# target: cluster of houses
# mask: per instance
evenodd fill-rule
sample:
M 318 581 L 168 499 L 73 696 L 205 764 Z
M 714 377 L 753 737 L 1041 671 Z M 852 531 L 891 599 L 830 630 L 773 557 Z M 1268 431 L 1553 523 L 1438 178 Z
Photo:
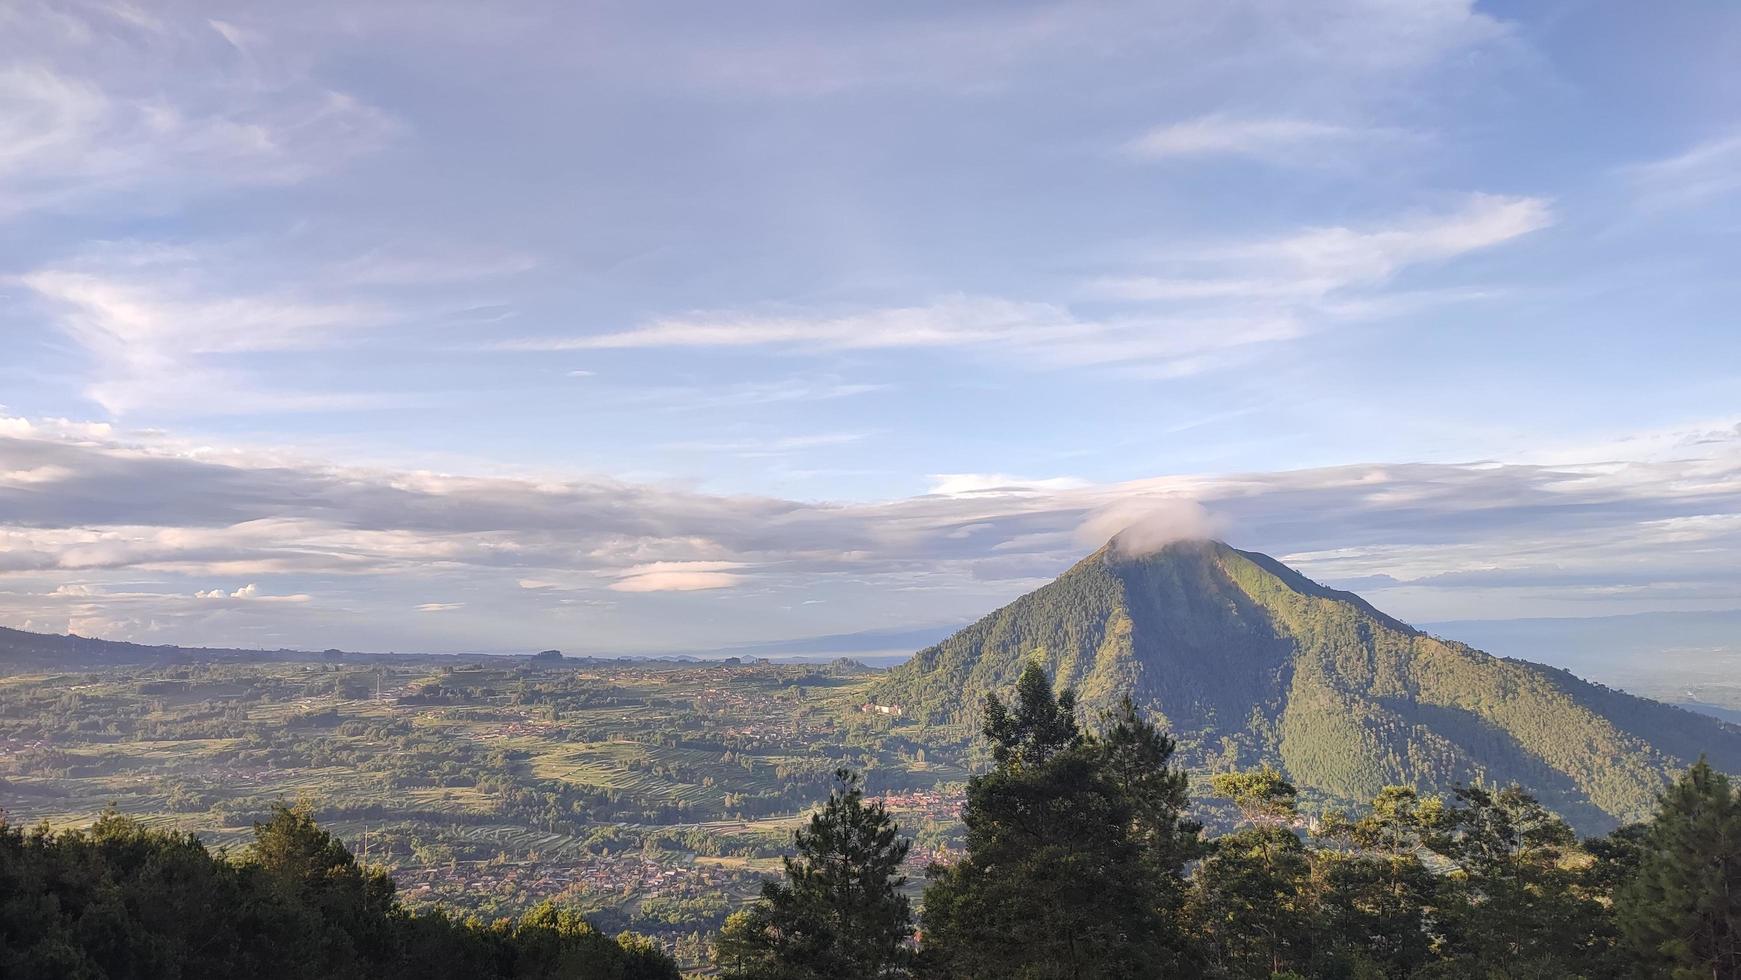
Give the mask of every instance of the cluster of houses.
M 740 691 L 710 687 L 703 690 L 695 696 L 693 703 L 698 710 L 721 713 L 753 714 L 765 711 L 768 698 L 760 695 L 753 697 Z
M 893 813 L 934 818 L 940 820 L 953 820 L 957 818 L 964 800 L 962 795 L 954 793 L 945 793 L 934 790 L 910 790 L 910 791 L 886 793 L 877 798 L 886 809 Z
M 522 894 L 535 901 L 562 895 L 602 895 L 679 898 L 713 894 L 743 883 L 744 872 L 712 864 L 677 864 L 652 860 L 638 852 L 633 854 L 593 855 L 551 861 L 461 862 L 437 866 L 406 867 L 395 871 L 403 895 L 412 900 L 508 893 Z

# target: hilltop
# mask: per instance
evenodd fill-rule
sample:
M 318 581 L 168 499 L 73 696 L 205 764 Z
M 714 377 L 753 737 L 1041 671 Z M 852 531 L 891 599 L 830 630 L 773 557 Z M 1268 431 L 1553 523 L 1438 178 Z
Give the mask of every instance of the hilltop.
M 1025 664 L 1037 658 L 1061 685 L 1075 686 L 1090 718 L 1128 694 L 1179 738 L 1183 760 L 1197 769 L 1215 770 L 1267 762 L 1281 766 L 1299 785 L 1342 799 L 1366 800 L 1387 784 L 1407 784 L 1438 792 L 1464 782 L 1521 783 L 1585 831 L 1644 817 L 1669 776 L 1705 754 L 1718 769 L 1741 772 L 1741 728 L 1586 681 L 1557 668 L 1495 656 L 1412 628 L 1353 594 L 1321 586 L 1271 557 L 1213 541 L 1176 542 L 1148 555 L 1128 555 L 1115 540 L 1046 585 L 915 655 L 875 689 L 875 697 L 922 724 L 971 722 L 985 693 L 1007 694 Z

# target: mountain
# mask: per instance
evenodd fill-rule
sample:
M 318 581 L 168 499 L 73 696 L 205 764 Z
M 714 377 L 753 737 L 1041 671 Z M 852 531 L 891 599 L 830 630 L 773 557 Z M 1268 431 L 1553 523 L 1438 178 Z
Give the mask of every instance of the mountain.
M 1344 800 L 1365 800 L 1390 783 L 1443 792 L 1460 783 L 1523 784 L 1582 830 L 1595 831 L 1646 816 L 1668 776 L 1705 753 L 1718 769 L 1741 772 L 1741 727 L 1581 680 L 1560 669 L 1499 657 L 1422 632 L 1374 608 L 1359 596 L 1321 586 L 1270 557 L 1207 541 L 1177 542 L 1146 556 L 1127 555 L 1116 540 L 1051 582 L 911 658 L 876 688 L 878 702 L 900 706 L 905 717 L 928 723 L 972 722 L 985 693 L 1007 696 L 1026 662 L 1038 658 L 1061 685 L 1075 686 L 1090 719 L 1128 693 L 1175 734 L 1184 763 L 1208 771 L 1271 761 L 1301 786 Z
M 47 634 L 0 627 L 0 664 L 27 664 L 68 668 L 79 667 L 153 665 L 176 663 L 224 661 L 242 663 L 325 661 L 338 662 L 384 662 L 456 661 L 463 656 L 494 656 L 490 654 L 447 655 L 443 654 L 368 653 L 331 649 L 315 652 L 284 648 L 275 649 L 215 647 L 185 647 L 172 644 L 154 645 L 86 637 L 75 634 Z
M 185 648 L 170 645 L 155 646 L 90 638 L 72 634 L 47 634 L 0 627 L 0 661 L 23 661 L 53 663 L 94 663 L 139 664 L 169 662 L 200 655 L 215 659 L 263 655 L 257 650 Z

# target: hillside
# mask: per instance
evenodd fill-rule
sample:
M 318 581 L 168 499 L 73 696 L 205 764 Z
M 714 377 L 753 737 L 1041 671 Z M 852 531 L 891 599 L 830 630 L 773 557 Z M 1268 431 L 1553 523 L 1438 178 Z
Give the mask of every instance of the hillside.
M 1272 761 L 1302 786 L 1345 799 L 1366 799 L 1388 784 L 1411 784 L 1438 791 L 1464 782 L 1522 783 L 1583 830 L 1596 830 L 1645 816 L 1667 776 L 1705 753 L 1720 770 L 1741 771 L 1741 728 L 1588 682 L 1561 670 L 1486 653 L 1423 633 L 1379 611 L 1356 595 L 1322 587 L 1272 558 L 1214 542 L 1177 542 L 1152 555 L 1131 558 L 1110 544 L 1046 585 L 916 655 L 875 689 L 879 702 L 901 705 L 906 717 L 932 723 L 970 721 L 985 693 L 1008 691 L 1027 661 L 1038 657 L 1060 684 L 1077 687 L 1090 718 L 1128 692 L 1176 734 L 1186 763 L 1208 770 Z
M 0 627 L 0 662 L 31 662 L 69 664 L 154 664 L 200 660 L 235 660 L 306 659 L 309 654 L 288 650 L 263 651 L 258 649 L 183 647 L 171 644 L 151 645 L 86 637 L 75 634 L 47 634 Z

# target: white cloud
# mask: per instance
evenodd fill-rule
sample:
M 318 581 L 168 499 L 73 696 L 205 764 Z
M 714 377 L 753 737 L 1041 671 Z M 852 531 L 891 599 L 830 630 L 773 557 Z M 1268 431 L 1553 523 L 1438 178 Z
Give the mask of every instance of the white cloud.
M 110 423 L 82 421 L 51 417 L 33 420 L 21 417 L 0 416 L 0 436 L 7 436 L 73 442 L 108 442 L 114 437 L 114 428 Z
M 979 96 L 1003 90 L 1031 73 L 1061 74 L 1127 60 L 1143 63 L 1155 87 L 1261 87 L 1283 97 L 1308 80 L 1317 88 L 1343 91 L 1385 79 L 1394 84 L 1459 52 L 1502 42 L 1509 33 L 1500 21 L 1475 9 L 1471 0 L 1424 0 L 1407 3 L 1324 0 L 1277 4 L 1256 0 L 1180 0 L 1158 15 L 1155 5 L 1135 0 L 1091 4 L 1060 2 L 986 8 L 940 7 L 875 22 L 782 18 L 777 30 L 718 30 L 701 38 L 654 36 L 629 51 L 600 52 L 600 60 L 644 77 L 657 65 L 656 84 L 745 91 L 764 96 L 816 98 L 869 89 L 914 89 L 960 96 Z
M 281 603 L 308 603 L 312 597 L 306 594 L 286 594 L 278 595 L 262 593 L 257 583 L 249 583 L 227 593 L 221 587 L 194 592 L 194 598 L 202 600 L 231 600 L 241 602 Z
M 384 114 L 350 95 L 321 86 L 273 55 L 269 38 L 233 24 L 141 15 L 129 5 L 52 5 L 13 3 L 0 18 L 0 52 L 8 57 L 0 75 L 0 217 L 42 209 L 100 209 L 105 213 L 159 213 L 188 198 L 227 188 L 297 183 L 384 145 L 397 128 Z M 163 71 L 166 65 L 180 66 L 180 73 Z
M 450 611 L 463 608 L 464 603 L 458 602 L 425 602 L 414 607 L 416 611 L 424 613 L 433 613 Z
M 8 471 L 0 471 L 0 483 L 23 484 L 45 484 L 57 482 L 71 475 L 71 471 L 63 467 L 53 466 L 41 466 L 27 469 Z
M 1112 541 L 1121 553 L 1138 556 L 1154 552 L 1175 541 L 1218 537 L 1228 530 L 1226 522 L 1217 518 L 1195 500 L 1183 498 L 1120 499 L 1091 513 L 1076 532 L 1076 539 L 1084 549 L 1093 549 Z
M 928 478 L 933 482 L 928 493 L 945 496 L 1032 494 L 1078 489 L 1088 486 L 1086 481 L 1073 477 L 1062 477 L 1035 479 L 995 473 L 962 473 L 958 474 L 934 474 Z
M 832 376 L 815 377 L 790 377 L 767 381 L 749 381 L 729 384 L 640 388 L 613 393 L 613 399 L 621 403 L 646 403 L 681 411 L 713 410 L 806 402 L 831 401 L 889 390 L 891 384 L 851 382 Z
M 39 620 L 47 609 L 116 637 L 239 643 L 270 623 L 293 645 L 311 629 L 417 628 L 416 606 L 454 580 L 511 594 L 489 627 L 497 642 L 535 643 L 562 622 L 587 630 L 594 648 L 620 640 L 643 649 L 673 643 L 692 625 L 624 620 L 608 600 L 615 593 L 719 591 L 743 617 L 708 628 L 715 642 L 755 639 L 792 626 L 781 609 L 824 597 L 828 633 L 937 617 L 966 620 L 1071 564 L 1100 536 L 1172 508 L 1208 516 L 1197 528 L 1298 562 L 1305 573 L 1367 591 L 1387 610 L 1422 621 L 1480 615 L 1475 606 L 1524 615 L 1731 607 L 1741 589 L 1731 557 L 1741 545 L 1741 420 L 1719 418 L 1674 433 L 1616 434 L 1575 460 L 1567 446 L 1546 462 L 1358 465 L 1283 472 L 1173 476 L 1111 484 L 993 474 L 939 476 L 932 494 L 852 504 L 726 496 L 600 479 L 502 479 L 354 468 L 237 451 L 198 451 L 148 433 L 94 439 L 74 425 L 9 426 L 0 437 L 0 469 L 60 466 L 71 472 L 54 495 L 0 483 L 0 582 L 27 584 L 25 592 L 0 592 L 0 621 Z M 346 596 L 345 609 L 320 604 L 321 617 L 298 615 L 328 593 Z
M 1306 119 L 1290 118 L 1233 118 L 1221 115 L 1211 115 L 1155 128 L 1128 143 L 1125 148 L 1129 154 L 1145 159 L 1158 160 L 1185 157 L 1216 156 L 1241 156 L 1278 161 L 1298 160 L 1307 148 L 1324 143 L 1341 144 L 1374 138 L 1375 132 Z
M 1550 203 L 1540 198 L 1472 194 L 1443 212 L 1406 215 L 1383 225 L 1315 227 L 1287 235 L 1219 246 L 1206 246 L 1156 259 L 1177 269 L 1172 275 L 1102 276 L 1087 283 L 1091 294 L 1132 304 L 1121 313 L 1086 318 L 1059 304 L 957 295 L 920 305 L 849 312 L 786 313 L 706 312 L 661 318 L 627 330 L 578 337 L 528 338 L 499 342 L 495 349 L 517 351 L 764 347 L 815 352 L 964 347 L 1040 369 L 1123 365 L 1144 376 L 1176 377 L 1239 364 L 1263 348 L 1301 337 L 1338 320 L 1382 315 L 1393 298 L 1382 290 L 1397 273 L 1505 244 L 1553 223 Z M 1466 293 L 1414 294 L 1415 303 L 1469 297 Z
M 365 405 L 368 396 L 279 391 L 226 365 L 227 354 L 314 348 L 387 320 L 390 315 L 372 303 L 313 300 L 287 288 L 238 289 L 223 281 L 230 272 L 187 250 L 145 246 L 108 246 L 60 266 L 37 269 L 17 277 L 16 283 L 28 289 L 55 326 L 89 355 L 91 379 L 85 394 L 117 416 L 142 409 L 193 409 L 211 413 Z
M 784 316 L 726 312 L 664 318 L 627 331 L 580 337 L 513 340 L 496 345 L 503 350 L 548 351 L 656 347 L 739 347 L 769 345 L 846 349 L 864 349 L 955 346 L 994 341 L 1011 337 L 1062 338 L 1080 329 L 1069 312 L 1048 304 L 963 297 L 955 297 L 927 305 L 828 316 L 796 315 Z
M 303 100 L 249 114 L 196 116 L 171 103 L 132 100 L 112 95 L 86 79 L 66 77 L 42 65 L 15 65 L 0 72 L 0 204 L 0 214 L 125 200 L 128 194 L 142 194 L 147 210 L 161 197 L 208 192 L 213 185 L 292 183 L 339 164 L 344 158 L 377 147 L 392 127 L 380 113 L 337 92 L 311 93 Z
M 674 442 L 662 444 L 660 448 L 671 451 L 713 453 L 728 453 L 750 458 L 785 455 L 812 449 L 840 446 L 859 442 L 867 438 L 867 433 L 847 432 L 834 432 L 766 438 Z
M 182 351 L 200 354 L 294 349 L 309 346 L 322 336 L 380 314 L 367 308 L 340 304 L 312 303 L 288 297 L 211 295 L 196 288 L 186 261 L 149 262 L 123 273 L 116 270 L 90 272 L 48 268 L 23 275 L 18 281 L 64 311 L 63 329 L 83 347 L 103 357 L 123 361 L 152 361 Z
M 995 298 L 956 296 L 924 305 L 842 314 L 768 316 L 748 313 L 709 313 L 659 320 L 632 330 L 589 337 L 509 341 L 497 347 L 508 350 L 557 350 L 626 348 L 770 346 L 808 351 L 946 348 L 972 348 L 1031 367 L 1059 368 L 1121 363 L 1166 362 L 1184 374 L 1204 369 L 1237 349 L 1301 335 L 1301 328 L 1284 315 L 1249 318 L 1182 317 L 1143 314 L 1087 320 L 1056 304 L 1019 302 Z
M 1675 156 L 1627 167 L 1622 171 L 1633 183 L 1645 206 L 1664 208 L 1687 206 L 1726 195 L 1741 189 L 1741 133 L 1732 133 L 1704 141 Z
M 1407 267 L 1435 264 L 1503 245 L 1552 225 L 1555 217 L 1550 203 L 1543 198 L 1472 194 L 1453 209 L 1439 213 L 1413 215 L 1376 227 L 1333 226 L 1310 228 L 1288 235 L 1225 246 L 1215 246 L 1160 257 L 1194 275 L 1105 277 L 1091 281 L 1090 288 L 1098 294 L 1127 300 L 1188 304 L 1297 304 L 1379 287 Z M 1376 294 L 1366 291 L 1355 298 L 1374 299 Z
M 1551 225 L 1554 217 L 1549 202 L 1540 198 L 1474 194 L 1454 213 L 1414 217 L 1387 228 L 1362 230 L 1338 227 L 1316 229 L 1254 246 L 1233 250 L 1234 258 L 1274 259 L 1306 276 L 1342 285 L 1382 281 L 1406 266 L 1448 260 L 1461 255 L 1497 246 Z
M 609 586 L 612 591 L 636 593 L 653 592 L 681 592 L 715 590 L 734 587 L 745 581 L 746 577 L 731 570 L 743 568 L 742 563 L 705 561 L 673 562 L 658 562 L 635 566 L 625 570 L 624 576 Z

